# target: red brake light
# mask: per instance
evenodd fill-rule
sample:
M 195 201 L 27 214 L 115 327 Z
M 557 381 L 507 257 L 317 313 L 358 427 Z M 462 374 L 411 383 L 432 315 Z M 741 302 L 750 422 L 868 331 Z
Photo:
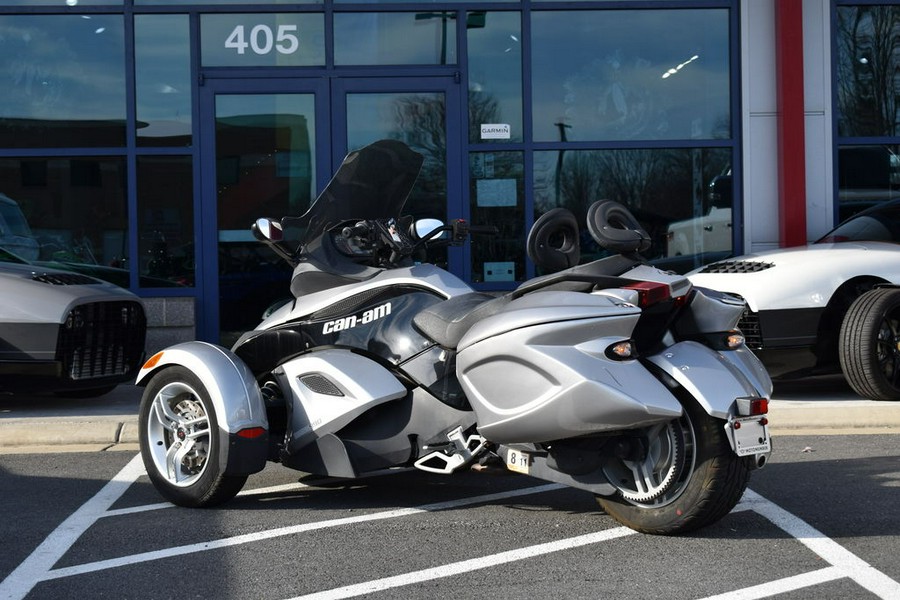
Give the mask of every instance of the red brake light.
M 645 281 L 624 286 L 625 289 L 631 289 L 637 291 L 639 296 L 638 305 L 642 308 L 667 300 L 671 297 L 670 287 L 667 284 L 655 282 Z
M 759 398 L 751 400 L 750 405 L 750 415 L 753 416 L 767 414 L 769 401 L 767 398 Z

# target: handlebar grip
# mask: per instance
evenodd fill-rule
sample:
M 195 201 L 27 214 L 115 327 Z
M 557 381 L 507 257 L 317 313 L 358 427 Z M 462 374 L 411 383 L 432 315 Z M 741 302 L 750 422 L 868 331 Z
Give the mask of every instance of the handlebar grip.
M 495 226 L 469 226 L 469 234 L 499 234 L 499 229 Z

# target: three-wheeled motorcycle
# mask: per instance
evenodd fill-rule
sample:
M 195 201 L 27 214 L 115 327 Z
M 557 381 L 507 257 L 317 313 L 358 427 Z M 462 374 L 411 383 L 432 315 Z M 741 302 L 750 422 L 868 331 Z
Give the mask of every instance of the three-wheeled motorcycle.
M 704 526 L 726 515 L 738 502 L 754 469 L 764 466 L 772 450 L 766 415 L 772 382 L 735 327 L 745 303 L 739 298 L 692 286 L 686 278 L 646 264 L 639 254 L 651 240 L 624 205 L 604 200 L 593 204 L 586 217 L 586 229 L 611 255 L 580 265 L 579 222 L 567 209 L 553 209 L 537 220 L 526 241 L 528 254 L 545 273 L 502 295 L 479 292 L 448 272 L 421 260 L 428 246 L 464 243 L 474 233 L 488 233 L 491 227 L 404 217 L 401 211 L 421 168 L 423 157 L 399 141 L 382 140 L 350 154 L 305 215 L 259 219 L 252 227 L 255 235 L 293 266 L 289 299 L 229 348 L 199 341 L 177 344 L 150 357 L 136 380 L 145 389 L 140 408 L 140 445 L 149 478 L 164 497 L 181 506 L 211 506 L 234 497 L 250 475 L 273 461 L 304 472 L 340 478 L 356 478 L 413 468 L 447 476 L 482 462 L 592 492 L 608 514 L 629 527 L 648 533 L 675 534 Z

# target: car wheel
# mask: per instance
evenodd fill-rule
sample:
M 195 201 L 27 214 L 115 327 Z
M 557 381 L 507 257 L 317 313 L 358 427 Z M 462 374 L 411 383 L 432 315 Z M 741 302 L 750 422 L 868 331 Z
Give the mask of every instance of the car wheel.
M 839 353 L 841 368 L 846 379 L 855 392 L 864 397 L 876 400 L 900 400 L 900 330 L 900 289 L 888 288 L 877 288 L 862 295 L 853 302 L 842 323 L 839 339 Z
M 150 480 L 163 497 L 177 505 L 189 507 L 208 507 L 225 502 L 236 495 L 247 481 L 247 476 L 229 476 L 224 474 L 220 458 L 221 444 L 216 413 L 208 392 L 200 380 L 190 370 L 174 365 L 152 376 L 143 394 L 139 412 L 139 439 L 142 458 Z

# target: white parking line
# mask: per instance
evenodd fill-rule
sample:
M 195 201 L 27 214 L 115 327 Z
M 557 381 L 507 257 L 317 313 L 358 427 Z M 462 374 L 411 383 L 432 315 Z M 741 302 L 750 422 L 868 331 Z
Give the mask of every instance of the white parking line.
M 619 538 L 638 533 L 626 527 L 619 527 L 593 533 L 476 558 L 409 573 L 296 597 L 291 600 L 338 600 L 460 574 L 497 566 L 519 560 Z
M 316 530 L 378 520 L 389 519 L 530 495 L 565 488 L 558 484 L 548 484 L 448 501 L 273 529 L 259 532 L 56 569 L 52 568 L 86 530 L 101 518 L 172 507 L 168 502 L 114 510 L 109 508 L 145 470 L 138 454 L 90 500 L 79 508 L 48 536 L 0 585 L 0 600 L 21 600 L 40 582 L 183 555 L 233 546 Z M 748 489 L 735 511 L 753 510 L 796 539 L 831 565 L 826 568 L 710 597 L 706 600 L 749 600 L 805 588 L 837 579 L 849 578 L 879 598 L 900 598 L 900 583 L 888 577 L 799 518 Z M 415 572 L 363 582 L 297 597 L 305 599 L 339 599 L 410 585 L 560 551 L 608 541 L 636 533 L 624 526 L 448 564 Z M 244 495 L 279 492 L 305 487 L 297 483 L 246 491 Z
M 803 544 L 827 562 L 842 571 L 844 575 L 880 598 L 900 598 L 900 583 L 888 577 L 804 521 L 754 492 L 747 490 L 742 501 L 750 505 L 753 510 L 769 520 Z
M 829 567 L 822 569 L 738 590 L 708 597 L 702 600 L 755 600 L 770 597 L 774 595 L 794 591 L 827 582 L 843 578 L 847 575 L 837 567 Z
M 69 549 L 86 530 L 96 522 L 139 476 L 146 473 L 139 453 L 92 498 L 78 509 L 61 524 L 15 569 L 0 584 L 0 597 L 4 600 L 17 600 L 25 597 L 38 582 L 47 579 L 47 574 L 52 567 Z

